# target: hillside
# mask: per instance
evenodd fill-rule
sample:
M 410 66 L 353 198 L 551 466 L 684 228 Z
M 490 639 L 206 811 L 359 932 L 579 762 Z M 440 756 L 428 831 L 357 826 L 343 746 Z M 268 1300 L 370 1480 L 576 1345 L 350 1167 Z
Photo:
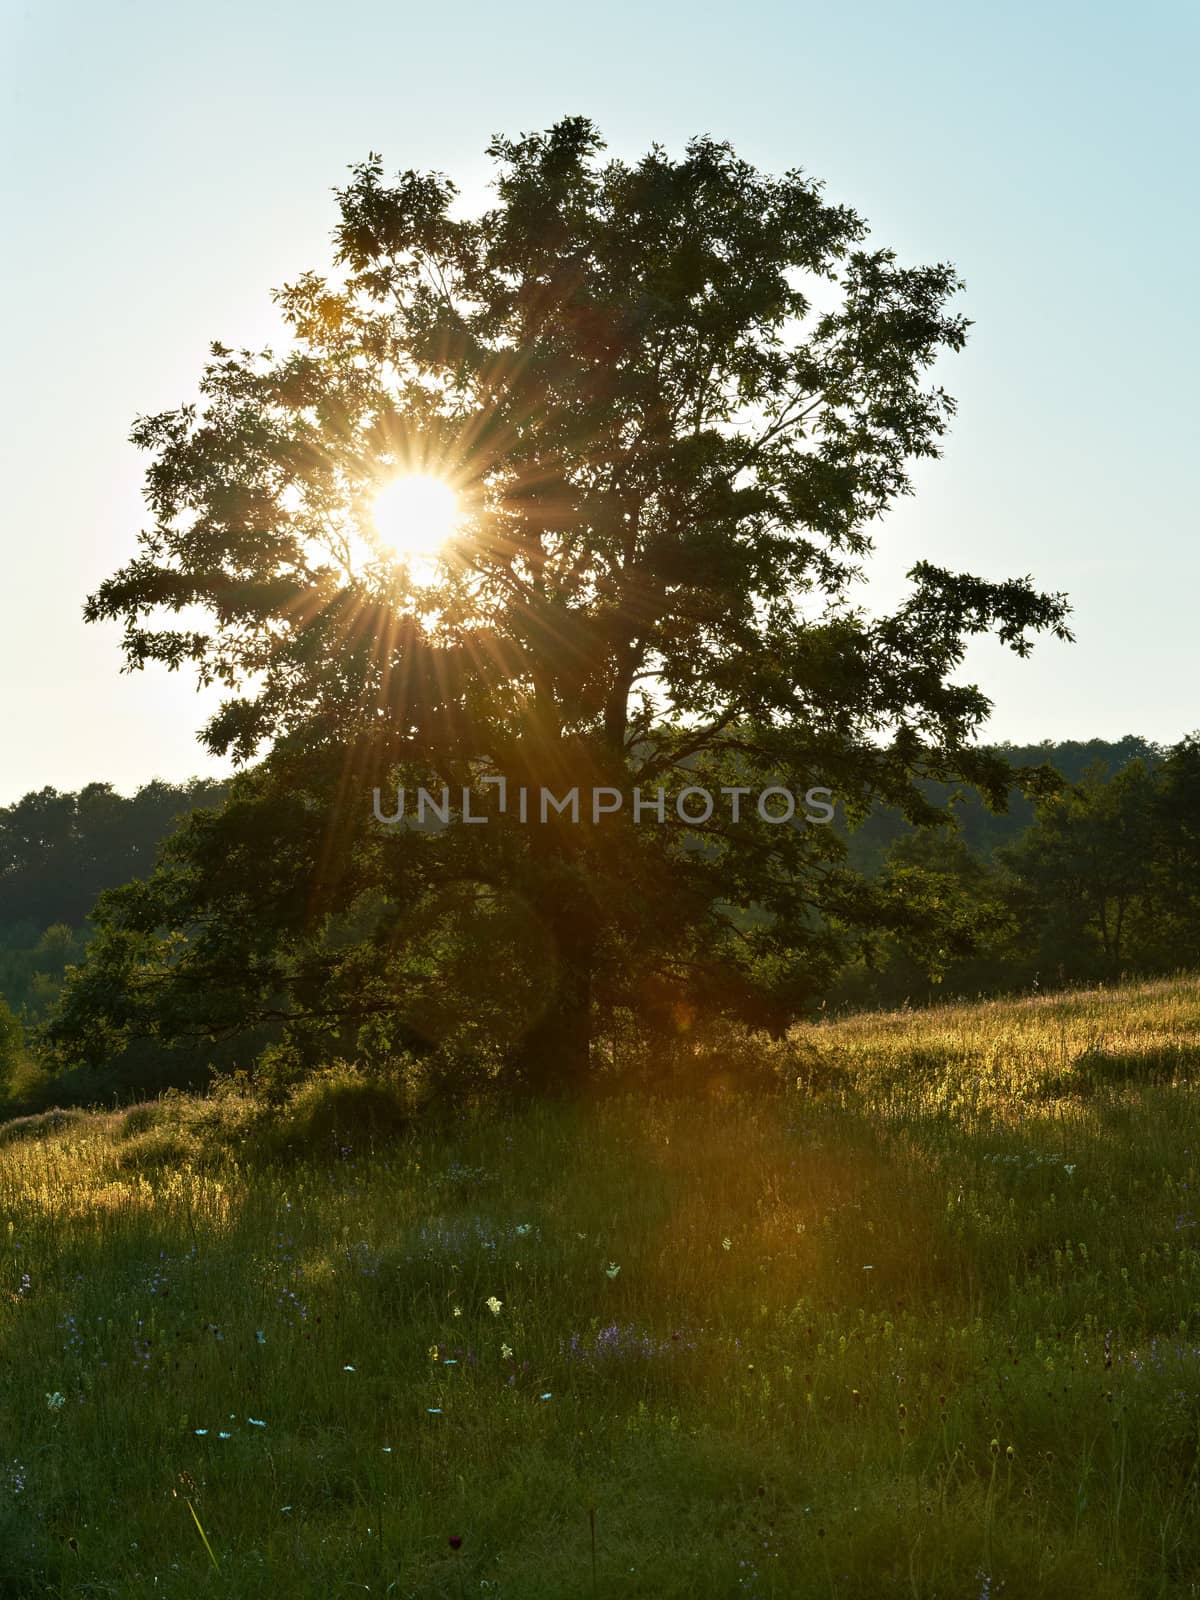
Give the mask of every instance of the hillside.
M 1140 1596 L 1184 1594 L 1200 1563 L 1196 1496 L 1200 1374 L 1200 1266 L 1194 1196 L 1200 1176 L 1200 980 L 1182 978 L 1145 986 L 818 1024 L 735 1056 L 696 1058 L 692 1094 L 650 1101 L 618 1093 L 582 1103 L 409 1120 L 398 1089 L 337 1069 L 275 1109 L 238 1093 L 8 1124 L 0 1148 L 1 1411 L 10 1420 L 0 1472 L 0 1534 L 11 1595 L 324 1596 L 336 1594 L 565 1596 Z M 761 1087 L 735 1088 L 756 1067 Z

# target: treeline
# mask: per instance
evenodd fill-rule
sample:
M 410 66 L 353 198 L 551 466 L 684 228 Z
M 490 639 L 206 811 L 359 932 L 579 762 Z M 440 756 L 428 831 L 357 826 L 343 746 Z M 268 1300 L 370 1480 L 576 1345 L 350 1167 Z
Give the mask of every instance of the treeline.
M 1194 736 L 1164 748 L 1131 735 L 1121 740 L 995 747 L 1013 767 L 1050 766 L 1062 779 L 1059 794 L 1034 802 L 1014 786 L 1006 812 L 992 812 L 977 792 L 928 783 L 925 797 L 948 812 L 946 826 L 914 829 L 900 813 L 878 806 L 852 831 L 841 820 L 849 864 L 909 914 L 894 921 L 905 929 L 859 945 L 824 998 L 827 1010 L 922 1003 L 940 998 L 993 994 L 1200 967 L 1200 739 Z M 92 931 L 89 916 L 101 892 L 150 875 L 162 843 L 188 813 L 223 802 L 226 784 L 196 780 L 183 786 L 152 782 L 128 798 L 99 783 L 69 794 L 48 787 L 0 810 L 0 1070 L 56 1011 L 67 968 L 84 961 Z M 206 1047 L 175 1052 L 168 1064 L 149 1038 L 135 1048 L 129 1064 L 150 1085 L 164 1075 L 186 1081 L 228 1053 Z
M 1108 777 L 1137 760 L 1152 769 L 1166 758 L 1167 749 L 1133 734 L 1116 741 L 1045 741 L 1024 746 L 1006 742 L 991 746 L 1013 768 L 1049 766 L 1068 784 L 1077 784 L 1089 773 Z M 953 800 L 958 833 L 973 854 L 990 861 L 999 847 L 1014 843 L 1034 822 L 1036 803 L 1015 785 L 1008 790 L 1006 811 L 992 811 L 978 792 L 946 783 L 924 782 L 920 787 L 931 803 L 942 808 Z M 849 864 L 873 876 L 881 868 L 889 848 L 912 833 L 912 827 L 896 808 L 877 804 L 863 823 L 848 836 Z
M 132 1051 L 116 1072 L 73 1082 L 48 1078 L 35 1043 L 39 1027 L 49 1019 L 58 1005 L 68 968 L 82 963 L 95 930 L 88 919 L 101 892 L 151 873 L 160 846 L 185 816 L 201 807 L 220 805 L 229 786 L 209 779 L 179 785 L 151 781 L 131 796 L 120 796 L 109 783 L 93 783 L 74 793 L 45 787 L 0 810 L 0 1117 L 55 1100 L 65 1104 L 139 1089 L 149 1093 L 172 1082 L 182 1085 L 203 1080 L 209 1062 L 196 1053 L 167 1061 L 147 1043 Z
M 1061 792 L 1034 805 L 1017 794 L 1006 815 L 994 815 L 969 793 L 952 806 L 949 826 L 917 831 L 887 813 L 875 812 L 850 840 L 851 858 L 894 894 L 926 909 L 925 936 L 885 937 L 848 965 L 826 1002 L 838 1007 L 887 1006 L 1157 974 L 1200 967 L 1200 738 L 1194 735 L 1164 749 L 1140 740 L 1002 749 L 1013 765 L 1045 761 L 1065 779 Z
M 159 847 L 181 817 L 198 807 L 220 804 L 228 786 L 206 779 L 179 786 L 153 781 L 128 798 L 117 793 L 110 784 L 94 783 L 73 794 L 45 787 L 0 810 L 0 997 L 27 1024 L 44 1020 L 57 1001 L 66 967 L 81 960 L 92 930 L 87 920 L 101 891 L 150 873 Z

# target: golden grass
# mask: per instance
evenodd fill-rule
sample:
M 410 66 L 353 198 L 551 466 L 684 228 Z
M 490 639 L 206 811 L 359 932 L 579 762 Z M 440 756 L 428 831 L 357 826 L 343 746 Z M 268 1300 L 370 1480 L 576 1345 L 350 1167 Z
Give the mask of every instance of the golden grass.
M 217 1106 L 178 1098 L 129 1113 L 43 1122 L 0 1144 L 0 1560 L 8 1596 L 455 1596 L 800 1597 L 1153 1597 L 1192 1594 L 1200 1564 L 1200 1101 L 1200 981 L 1186 978 L 1122 989 L 854 1018 L 799 1029 L 783 1048 L 745 1042 L 784 1073 L 780 1090 L 461 1113 L 388 1140 L 340 1126 L 323 1146 L 285 1158 L 290 1116 L 230 1097 Z M 745 1063 L 697 1061 L 698 1079 L 736 1082 Z M 319 1089 L 306 1092 L 303 1128 L 320 1127 Z

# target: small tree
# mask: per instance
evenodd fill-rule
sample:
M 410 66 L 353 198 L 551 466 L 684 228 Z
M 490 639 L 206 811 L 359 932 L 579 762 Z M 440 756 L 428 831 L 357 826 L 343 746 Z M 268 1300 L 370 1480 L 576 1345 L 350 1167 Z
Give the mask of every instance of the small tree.
M 12 1012 L 4 998 L 0 995 L 0 1092 L 9 1092 L 14 1075 L 23 1058 L 23 1031 L 19 1022 Z
M 1153 919 L 1146 935 L 1153 941 L 1160 968 L 1200 968 L 1200 734 L 1192 734 L 1171 748 L 1157 772 L 1152 824 L 1155 845 L 1152 889 Z
M 224 815 L 196 821 L 149 889 L 109 898 L 95 955 L 57 1030 L 65 1044 L 117 1029 L 221 1028 L 269 1015 L 336 1027 L 404 1013 L 415 918 L 455 882 L 520 897 L 548 950 L 521 1053 L 527 1073 L 546 1084 L 584 1071 L 595 1002 L 636 1007 L 651 990 L 681 1016 L 702 1003 L 781 1027 L 818 992 L 834 961 L 834 931 L 893 914 L 844 871 L 830 831 L 749 819 L 686 821 L 673 804 L 683 786 L 831 787 L 855 816 L 877 795 L 928 821 L 915 777 L 965 778 L 999 798 L 1012 773 L 972 744 L 989 704 L 978 689 L 952 683 L 967 636 L 991 630 L 1021 655 L 1038 629 L 1069 639 L 1064 598 L 920 565 L 897 612 L 874 620 L 852 603 L 875 523 L 909 487 L 909 463 L 936 454 L 954 403 L 927 375 L 938 355 L 962 347 L 968 323 L 946 307 L 960 284 L 951 266 L 902 267 L 889 249 L 864 249 L 865 224 L 799 171 L 766 178 L 711 138 L 694 139 L 678 161 L 657 146 L 635 164 L 602 160 L 596 128 L 577 116 L 533 136 L 495 140 L 497 205 L 462 219 L 446 177 L 407 171 L 390 184 L 373 154 L 338 195 L 337 281 L 307 273 L 276 295 L 295 342 L 281 357 L 214 346 L 197 405 L 140 419 L 132 437 L 151 456 L 146 493 L 153 516 L 137 557 L 88 600 L 86 617 L 124 622 L 127 666 L 190 664 L 230 693 L 202 734 L 212 752 L 266 760 Z M 367 827 L 370 790 L 397 780 L 476 789 L 489 772 L 537 790 L 666 788 L 665 823 L 635 827 L 626 811 L 591 824 L 468 826 L 382 840 Z M 382 545 L 371 507 L 396 474 L 433 474 L 458 492 L 460 523 L 433 572 Z M 383 896 L 375 929 L 352 960 L 330 932 L 366 895 Z
M 1023 885 L 1023 911 L 1045 969 L 1066 974 L 1117 976 L 1138 946 L 1138 926 L 1144 926 L 1154 875 L 1155 776 L 1137 759 L 1109 778 L 1098 767 L 1086 774 L 1080 783 L 1043 802 L 1032 826 L 1017 844 L 1002 849 L 998 856 Z

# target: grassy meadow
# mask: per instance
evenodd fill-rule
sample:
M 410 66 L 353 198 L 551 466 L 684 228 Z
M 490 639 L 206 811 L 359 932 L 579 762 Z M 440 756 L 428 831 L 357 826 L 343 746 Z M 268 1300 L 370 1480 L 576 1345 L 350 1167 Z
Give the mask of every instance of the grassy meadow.
M 412 1124 L 388 1089 L 338 1067 L 277 1108 L 233 1088 L 206 1102 L 178 1095 L 124 1111 L 50 1113 L 0 1127 L 0 1594 L 6 1596 L 453 1597 L 918 1597 L 922 1600 L 1200 1595 L 1200 980 L 1180 979 L 1136 987 L 831 1021 L 733 1058 L 698 1056 L 690 1093 L 594 1095 L 585 1103 L 471 1111 Z

